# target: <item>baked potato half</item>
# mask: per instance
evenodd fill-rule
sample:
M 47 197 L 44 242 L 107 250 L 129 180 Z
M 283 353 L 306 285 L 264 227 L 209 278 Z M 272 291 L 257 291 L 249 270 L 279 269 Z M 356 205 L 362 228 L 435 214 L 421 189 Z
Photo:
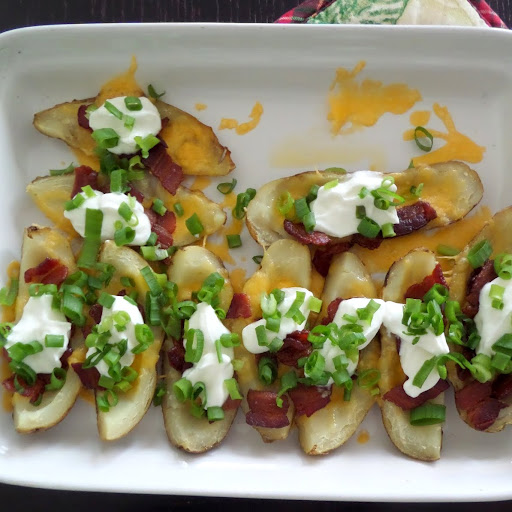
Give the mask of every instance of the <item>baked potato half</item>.
M 462 162 L 453 161 L 428 166 L 423 166 L 388 175 L 394 178 L 398 194 L 409 198 L 411 187 L 423 184 L 421 200 L 428 203 L 435 209 L 437 216 L 425 226 L 429 229 L 447 225 L 465 216 L 482 198 L 483 188 L 477 173 Z M 313 171 L 275 180 L 266 184 L 257 191 L 256 195 L 247 208 L 247 226 L 252 237 L 261 245 L 265 247 L 282 238 L 293 238 L 285 230 L 283 225 L 284 219 L 278 208 L 279 200 L 283 193 L 289 192 L 294 199 L 307 196 L 313 184 L 321 186 L 328 182 L 336 179 L 343 181 L 347 175 L 328 171 L 323 172 Z
M 100 437 L 103 441 L 113 441 L 125 436 L 136 427 L 147 411 L 153 399 L 157 381 L 157 365 L 163 340 L 163 334 L 162 329 L 153 327 L 154 342 L 146 350 L 136 356 L 131 366 L 138 371 L 138 376 L 130 390 L 118 395 L 118 403 L 107 412 L 103 412 L 97 406 L 97 424 Z M 98 262 L 113 265 L 115 272 L 106 290 L 110 294 L 115 295 L 124 287 L 120 282 L 121 277 L 129 277 L 135 284 L 134 288 L 138 293 L 138 299 L 142 307 L 148 286 L 140 271 L 149 264 L 135 251 L 125 246 L 118 247 L 114 241 L 106 241 L 101 247 Z
M 18 433 L 30 433 L 48 429 L 62 421 L 73 406 L 81 389 L 81 381 L 70 365 L 66 374 L 66 381 L 63 387 L 57 391 L 45 391 L 40 404 L 36 406 L 32 405 L 27 397 L 26 398 L 15 392 L 12 399 L 14 427 Z M 25 306 L 29 298 L 29 285 L 23 277 L 26 271 L 36 267 L 47 258 L 53 258 L 58 260 L 69 269 L 70 274 L 76 270 L 76 264 L 69 243 L 66 238 L 54 229 L 32 225 L 24 231 L 20 269 L 19 292 L 15 303 L 16 323 L 21 317 Z M 77 348 L 83 341 L 79 333 L 70 340 L 71 347 Z
M 174 344 L 172 339 L 167 338 L 163 348 L 163 361 L 166 392 L 163 398 L 162 406 L 165 428 L 170 442 L 176 447 L 190 453 L 204 453 L 221 443 L 228 433 L 239 408 L 224 411 L 224 419 L 211 422 L 204 415 L 200 418 L 194 417 L 190 412 L 189 404 L 178 400 L 173 391 L 173 385 L 182 377 L 182 373 L 171 366 L 167 354 Z M 198 246 L 190 246 L 176 252 L 168 270 L 168 278 L 178 286 L 178 301 L 190 300 L 193 292 L 198 291 L 201 287 L 204 280 L 213 273 L 218 272 L 225 280 L 224 286 L 219 295 L 219 307 L 228 311 L 233 295 L 233 289 L 229 280 L 229 276 L 220 259 L 208 250 Z
M 334 385 L 330 402 L 309 417 L 303 415 L 295 418 L 295 422 L 298 428 L 300 445 L 306 454 L 313 455 L 323 455 L 343 445 L 355 432 L 376 400 L 375 396 L 371 394 L 369 389 L 362 389 L 355 379 L 350 400 L 345 401 L 342 388 Z M 335 256 L 333 260 L 328 274 L 326 278 L 322 297 L 323 305 L 319 318 L 324 318 L 327 314 L 327 306 L 337 298 L 347 299 L 355 297 L 376 298 L 377 292 L 369 274 L 357 256 L 351 253 L 346 253 Z M 377 336 L 371 343 L 360 352 L 357 372 L 378 368 L 380 348 Z
M 506 383 L 510 381 L 508 374 L 495 375 L 484 383 L 479 384 L 468 372 L 460 372 L 455 365 L 451 364 L 448 368 L 449 379 L 454 388 L 456 398 L 455 402 L 460 416 L 470 427 L 489 432 L 499 432 L 508 424 L 512 424 L 512 395 L 502 393 L 507 388 Z M 466 299 L 471 287 L 471 283 L 479 273 L 481 268 L 474 269 L 468 258 L 468 253 L 479 243 L 487 239 L 493 249 L 488 260 L 494 260 L 498 254 L 505 253 L 512 254 L 512 207 L 509 207 L 495 214 L 479 233 L 457 257 L 450 284 L 450 298 L 459 302 L 463 312 L 465 312 Z M 486 398 L 499 407 L 499 414 L 495 411 L 469 411 L 461 407 L 462 403 L 458 398 L 461 391 L 472 384 L 481 390 L 488 386 L 490 391 L 490 396 L 481 396 L 482 400 Z M 450 351 L 465 353 L 469 359 L 474 352 L 469 353 L 461 345 L 450 344 Z M 493 422 L 485 428 L 477 428 L 474 423 L 478 416 L 482 422 L 481 427 L 485 423 Z M 482 284 L 496 278 L 496 273 L 491 269 Z M 496 387 L 500 385 L 501 380 L 502 392 Z M 496 404 L 498 398 L 501 404 Z
M 390 439 L 401 452 L 416 459 L 427 461 L 439 460 L 442 442 L 442 424 L 437 424 L 425 426 L 414 426 L 410 424 L 409 413 L 391 401 L 379 399 L 384 425 Z M 409 253 L 401 259 L 394 263 L 387 274 L 382 294 L 384 300 L 399 303 L 405 303 L 405 295 L 411 286 L 423 282 L 424 278 L 432 274 L 437 264 L 436 258 L 432 252 L 422 249 L 417 249 Z M 379 384 L 381 398 L 396 386 L 400 385 L 407 379 L 402 369 L 400 358 L 395 337 L 383 326 L 381 330 L 381 356 L 379 364 L 381 376 Z M 442 393 L 430 402 L 444 404 L 444 394 Z

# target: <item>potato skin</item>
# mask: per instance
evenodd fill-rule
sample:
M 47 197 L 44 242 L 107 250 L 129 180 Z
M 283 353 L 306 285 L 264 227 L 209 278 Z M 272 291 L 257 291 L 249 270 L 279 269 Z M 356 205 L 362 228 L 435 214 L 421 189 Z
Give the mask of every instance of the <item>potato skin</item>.
M 418 427 L 412 426 L 409 421 L 409 414 L 393 403 L 380 398 L 379 401 L 384 425 L 390 439 L 401 452 L 415 459 L 426 461 L 439 460 L 442 443 L 442 425 L 434 425 Z M 394 263 L 387 274 L 382 296 L 383 300 L 404 303 L 404 296 L 408 288 L 412 285 L 420 282 L 433 271 L 437 263 L 433 253 L 425 249 L 417 249 L 410 252 L 401 259 Z M 402 383 L 405 379 L 405 375 L 402 370 L 396 344 L 395 337 L 388 332 L 386 328 L 381 327 L 381 356 L 379 365 L 381 374 L 379 385 L 381 397 L 393 387 Z M 431 402 L 444 405 L 444 393 L 442 393 Z
M 501 253 L 512 253 L 512 207 L 508 207 L 495 214 L 475 237 L 457 257 L 450 283 L 450 298 L 459 301 L 462 307 L 466 296 L 467 284 L 473 270 L 467 258 L 468 253 L 474 245 L 486 238 L 491 244 L 493 248 L 492 258 Z M 512 404 L 502 409 L 496 421 L 484 431 L 493 433 L 501 431 L 507 425 L 512 423 Z M 456 392 L 464 387 L 464 382 L 459 379 L 455 365 L 450 362 L 447 366 L 449 379 Z M 458 409 L 459 415 L 471 428 L 466 411 Z M 450 345 L 451 351 L 460 351 L 459 347 L 455 345 Z
M 462 162 L 452 161 L 428 166 L 423 166 L 389 174 L 394 180 L 400 194 L 406 197 L 410 196 L 410 186 L 424 183 L 421 200 L 429 203 L 436 210 L 437 218 L 428 223 L 427 229 L 444 226 L 462 218 L 478 204 L 483 194 L 483 187 L 477 173 Z M 284 219 L 277 209 L 278 200 L 283 192 L 289 191 L 294 198 L 306 196 L 313 184 L 322 185 L 334 179 L 345 180 L 348 175 L 331 172 L 312 171 L 272 181 L 262 186 L 248 206 L 246 222 L 251 235 L 263 248 L 282 238 L 293 238 L 284 230 L 283 223 Z

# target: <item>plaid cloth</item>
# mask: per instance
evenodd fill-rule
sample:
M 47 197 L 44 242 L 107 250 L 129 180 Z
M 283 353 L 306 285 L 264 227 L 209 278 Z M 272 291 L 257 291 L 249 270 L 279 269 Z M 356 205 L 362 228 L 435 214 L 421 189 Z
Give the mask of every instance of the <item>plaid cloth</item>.
M 380 23 L 395 24 L 403 14 L 408 5 L 410 0 L 307 0 L 281 16 L 276 22 L 281 23 L 360 23 L 373 24 Z M 468 4 L 472 5 L 483 21 L 490 27 L 507 28 L 503 22 L 484 0 L 467 0 Z

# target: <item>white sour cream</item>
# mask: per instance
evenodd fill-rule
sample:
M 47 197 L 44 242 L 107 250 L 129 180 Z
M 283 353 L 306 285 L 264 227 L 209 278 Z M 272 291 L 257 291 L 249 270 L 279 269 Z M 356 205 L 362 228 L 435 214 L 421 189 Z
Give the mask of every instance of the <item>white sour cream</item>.
M 276 337 L 283 339 L 289 334 L 295 331 L 299 331 L 303 330 L 305 326 L 310 313 L 310 310 L 308 306 L 310 298 L 314 296 L 311 292 L 305 288 L 295 287 L 281 289 L 285 294 L 283 301 L 276 307 L 282 315 L 280 325 L 279 332 L 275 332 L 266 330 L 267 338 L 269 342 Z M 248 351 L 254 354 L 260 354 L 268 351 L 268 347 L 259 345 L 255 331 L 258 326 L 266 324 L 266 320 L 262 319 L 248 325 L 243 329 L 242 334 L 243 344 Z M 299 309 L 306 319 L 302 323 L 298 324 L 291 318 L 287 318 L 284 316 L 289 310 L 296 298 L 296 294 L 300 291 L 305 293 L 305 299 Z
M 380 226 L 387 223 L 395 224 L 399 221 L 395 206 L 391 206 L 386 210 L 377 209 L 374 204 L 374 198 L 370 193 L 362 199 L 358 196 L 363 186 L 371 191 L 380 187 L 385 176 L 381 173 L 369 171 L 359 171 L 348 175 L 345 180 L 341 181 L 335 186 L 327 189 L 323 186 L 319 188 L 316 200 L 311 202 L 310 209 L 314 213 L 316 224 L 314 229 L 328 235 L 342 238 L 356 233 L 360 220 L 356 218 L 356 206 L 364 206 L 366 210 L 366 216 L 374 221 Z M 397 189 L 395 185 L 390 185 L 389 190 L 395 193 Z
M 86 209 L 95 209 L 103 211 L 103 219 L 101 233 L 101 241 L 113 240 L 116 229 L 114 224 L 118 221 L 122 221 L 123 226 L 131 226 L 135 231 L 135 238 L 129 245 L 139 246 L 145 245 L 151 234 L 151 225 L 148 216 L 144 213 L 144 209 L 141 203 L 125 194 L 121 193 L 103 193 L 99 191 L 94 191 L 94 197 L 88 197 L 83 193 L 80 194 L 86 199 L 79 207 L 68 211 L 64 211 L 64 216 L 70 220 L 75 230 L 84 238 L 85 233 Z M 132 217 L 128 223 L 118 212 L 119 208 L 123 202 L 128 204 L 132 210 Z M 135 217 L 139 221 L 135 226 L 133 221 Z
M 495 353 L 491 346 L 503 335 L 512 332 L 512 280 L 505 280 L 498 277 L 482 287 L 479 298 L 479 310 L 474 319 L 479 334 L 481 339 L 477 348 L 477 353 L 482 353 L 492 357 Z M 490 289 L 493 284 L 503 287 L 505 290 L 503 296 L 504 308 L 500 310 L 492 307 L 492 300 L 489 296 Z
M 144 97 L 139 98 L 142 104 L 142 109 L 137 111 L 129 110 L 125 104 L 125 96 L 114 98 L 107 100 L 123 114 L 135 118 L 134 126 L 130 129 L 125 126 L 123 119 L 119 119 L 106 109 L 104 105 L 89 114 L 89 125 L 94 130 L 105 128 L 112 128 L 119 136 L 119 143 L 114 147 L 107 150 L 115 154 L 135 154 L 139 149 L 135 141 L 136 135 L 144 138 L 149 135 L 157 135 L 161 129 L 161 118 L 157 109 L 149 99 Z
M 131 366 L 135 357 L 131 350 L 139 344 L 135 335 L 135 325 L 144 323 L 143 318 L 137 306 L 131 303 L 122 296 L 114 296 L 114 302 L 111 308 L 103 308 L 101 321 L 117 312 L 124 311 L 130 316 L 130 320 L 126 325 L 126 330 L 119 331 L 113 326 L 109 331 L 111 335 L 107 343 L 114 345 L 125 339 L 127 340 L 127 349 L 125 353 L 120 359 L 120 363 L 122 367 Z M 105 376 L 109 376 L 107 363 L 102 358 L 96 366 L 100 374 Z M 96 348 L 89 348 L 86 357 L 96 352 Z
M 221 407 L 229 396 L 224 381 L 233 377 L 234 372 L 232 362 L 234 355 L 233 348 L 221 346 L 222 362 L 219 362 L 216 350 L 215 343 L 224 334 L 230 334 L 229 330 L 224 326 L 217 316 L 214 309 L 209 304 L 199 303 L 196 310 L 189 320 L 189 329 L 198 329 L 202 331 L 204 338 L 204 348 L 200 360 L 189 369 L 184 371 L 182 376 L 190 381 L 194 385 L 199 382 L 204 383 L 206 390 L 206 407 Z
M 23 343 L 38 341 L 44 347 L 41 352 L 28 356 L 23 360 L 35 373 L 51 374 L 55 368 L 61 368 L 60 358 L 67 348 L 72 325 L 66 319 L 65 315 L 58 310 L 52 308 L 52 295 L 46 294 L 39 297 L 30 297 L 24 308 L 22 316 L 18 323 L 13 327 L 7 338 L 6 349 L 18 342 Z M 64 347 L 45 347 L 45 338 L 48 334 L 64 336 Z

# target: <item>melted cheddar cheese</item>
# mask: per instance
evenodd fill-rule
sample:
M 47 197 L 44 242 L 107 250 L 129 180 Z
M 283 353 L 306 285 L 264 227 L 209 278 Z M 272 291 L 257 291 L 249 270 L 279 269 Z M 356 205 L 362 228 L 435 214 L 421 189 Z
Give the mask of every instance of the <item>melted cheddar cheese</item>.
M 219 125 L 219 130 L 227 129 L 231 129 L 235 130 L 238 135 L 244 135 L 248 133 L 257 127 L 260 121 L 263 114 L 263 108 L 260 102 L 256 102 L 249 116 L 251 119 L 250 121 L 243 123 L 239 123 L 236 119 L 228 118 L 222 118 Z

